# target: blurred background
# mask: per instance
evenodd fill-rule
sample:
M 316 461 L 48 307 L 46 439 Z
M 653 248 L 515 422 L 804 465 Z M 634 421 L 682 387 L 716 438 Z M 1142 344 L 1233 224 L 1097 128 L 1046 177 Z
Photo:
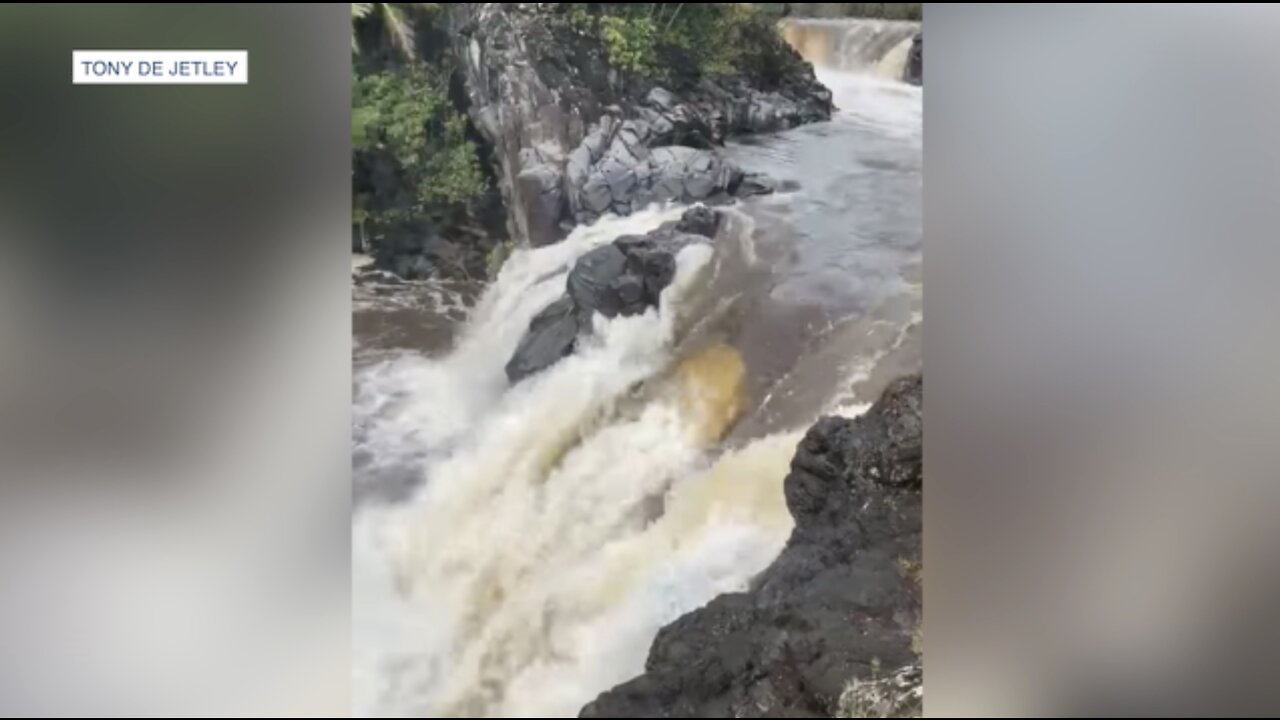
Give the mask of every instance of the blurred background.
M 1275 308 L 1280 307 L 1277 142 L 1280 9 L 1254 4 L 929 5 L 927 9 L 929 94 L 926 101 L 926 420 L 926 713 L 950 717 L 1271 716 L 1280 705 L 1276 684 L 1277 515 L 1278 341 Z
M 0 600 L 0 714 L 39 716 L 329 716 L 345 714 L 348 665 L 349 361 L 349 15 L 344 5 L 12 4 L 0 10 L 0 267 Z M 242 86 L 72 86 L 70 56 L 76 49 L 247 49 L 251 82 Z

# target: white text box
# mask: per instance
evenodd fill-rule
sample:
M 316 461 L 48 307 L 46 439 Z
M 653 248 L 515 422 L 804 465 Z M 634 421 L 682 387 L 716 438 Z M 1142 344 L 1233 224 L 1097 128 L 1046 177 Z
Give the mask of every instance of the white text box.
M 248 84 L 248 51 L 122 50 L 77 50 L 73 52 L 72 84 Z

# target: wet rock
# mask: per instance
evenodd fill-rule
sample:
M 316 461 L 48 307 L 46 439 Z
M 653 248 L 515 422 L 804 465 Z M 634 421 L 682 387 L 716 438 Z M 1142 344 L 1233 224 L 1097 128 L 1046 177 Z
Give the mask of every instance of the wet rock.
M 563 170 L 553 163 L 535 162 L 519 172 L 516 179 L 517 195 L 523 204 L 521 211 L 527 219 L 525 223 L 530 244 L 536 247 L 551 244 L 560 238 L 556 228 L 566 209 L 566 200 L 563 189 Z
M 859 419 L 825 418 L 813 426 L 799 445 L 784 487 L 796 526 L 785 550 L 746 593 L 724 595 L 662 629 L 652 645 L 643 675 L 600 696 L 580 713 L 583 718 L 680 717 L 805 718 L 834 717 L 844 708 L 908 708 L 919 696 L 918 654 L 913 646 L 920 620 L 919 558 L 921 549 L 922 427 L 922 378 L 913 376 L 893 381 L 875 406 Z
M 746 197 L 771 194 L 777 190 L 777 183 L 771 178 L 760 173 L 746 173 L 735 187 L 730 188 L 730 192 L 738 197 Z
M 923 85 L 923 33 L 917 33 L 913 38 L 904 70 L 902 81 L 918 86 Z
M 719 213 L 704 207 L 697 207 L 685 212 L 679 221 L 666 223 L 646 235 L 618 237 L 613 243 L 593 249 L 578 259 L 567 278 L 565 296 L 536 316 L 506 368 L 508 379 L 514 383 L 546 368 L 573 352 L 578 335 L 590 332 L 594 314 L 610 317 L 636 315 L 659 305 L 662 291 L 674 280 L 677 254 L 690 244 L 710 242 L 720 225 Z
M 705 236 L 703 237 L 714 238 L 718 232 L 721 221 L 721 214 L 707 207 L 694 207 L 684 213 L 675 226 L 675 230 L 682 233 Z
M 505 369 L 507 376 L 512 382 L 516 382 L 568 356 L 573 352 L 578 334 L 577 318 L 572 300 L 566 296 L 544 309 L 531 321 L 529 330 L 523 338 Z
M 579 259 L 570 273 L 567 282 L 567 293 L 574 306 L 583 315 L 589 318 L 592 312 L 598 311 L 609 317 L 616 316 L 620 311 L 622 303 L 613 287 L 625 273 L 628 258 L 616 245 L 610 244 L 592 250 Z
M 628 121 L 621 124 L 606 145 L 599 150 L 599 160 L 591 161 L 591 148 L 580 148 L 571 156 L 567 172 L 570 186 L 569 208 L 576 222 L 592 222 L 608 211 L 625 215 L 657 202 L 672 201 L 687 204 L 703 201 L 721 194 L 731 194 L 741 187 L 749 194 L 759 194 L 759 185 L 743 186 L 744 173 L 717 153 L 684 146 L 646 147 L 639 138 L 649 136 L 642 121 Z M 609 136 L 609 133 L 594 133 L 592 137 Z

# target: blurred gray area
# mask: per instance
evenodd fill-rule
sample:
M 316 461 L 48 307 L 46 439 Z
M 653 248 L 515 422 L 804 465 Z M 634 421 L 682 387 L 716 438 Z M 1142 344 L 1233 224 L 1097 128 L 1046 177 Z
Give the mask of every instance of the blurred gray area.
M 929 716 L 1272 716 L 1280 707 L 1277 667 L 1277 478 L 1280 344 L 1276 325 L 1280 170 L 1277 153 L 1280 10 L 1268 5 L 935 5 L 928 8 L 930 92 L 926 106 L 927 368 L 931 386 L 926 401 L 926 711 Z
M 0 8 L 0 317 L 0 573 L 0 714 L 122 716 L 331 714 L 345 709 L 349 396 L 349 19 L 345 5 L 9 4 Z M 240 49 L 250 52 L 250 84 L 243 86 L 72 86 L 71 55 L 77 49 Z

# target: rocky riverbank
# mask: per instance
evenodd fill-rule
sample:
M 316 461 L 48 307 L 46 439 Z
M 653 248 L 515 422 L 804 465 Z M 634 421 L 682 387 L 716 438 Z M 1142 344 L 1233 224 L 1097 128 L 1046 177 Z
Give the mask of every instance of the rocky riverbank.
M 786 500 L 797 525 L 784 551 L 746 593 L 724 595 L 664 628 L 653 643 L 643 676 L 604 694 L 580 713 L 583 718 L 679 717 L 910 717 L 921 713 L 922 675 L 920 670 L 923 382 L 919 375 L 896 379 L 867 413 L 855 419 L 827 417 L 813 426 L 799 445 L 785 483 Z
M 747 176 L 723 160 L 714 148 L 733 135 L 776 131 L 831 117 L 831 93 L 817 82 L 812 69 L 774 32 L 755 32 L 740 67 L 731 72 L 691 78 L 675 67 L 653 74 L 630 72 L 610 64 L 606 50 L 554 4 L 510 3 L 463 3 L 455 12 L 458 55 L 474 124 L 495 149 L 497 172 L 512 238 L 538 246 L 557 241 L 574 224 L 591 221 L 605 213 L 627 214 L 648 204 L 669 200 L 684 202 L 767 191 L 769 183 Z

